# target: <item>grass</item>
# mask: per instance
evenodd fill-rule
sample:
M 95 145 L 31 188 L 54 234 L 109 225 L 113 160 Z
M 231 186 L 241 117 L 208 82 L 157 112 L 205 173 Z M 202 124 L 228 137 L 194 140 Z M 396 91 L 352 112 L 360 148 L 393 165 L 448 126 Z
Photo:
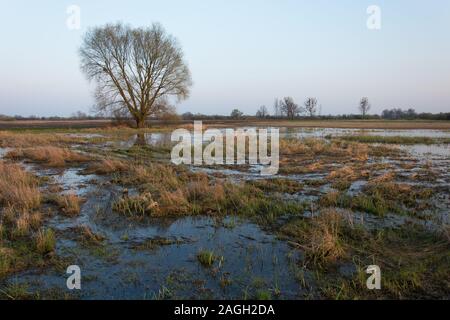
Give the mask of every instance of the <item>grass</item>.
M 121 198 L 113 203 L 113 210 L 128 216 L 141 216 L 152 215 L 157 209 L 158 203 L 154 201 L 151 194 L 148 192 L 143 194 L 131 197 L 127 196 Z
M 59 145 L 80 144 L 84 142 L 83 139 L 70 136 L 64 134 L 60 134 L 53 132 L 49 133 L 43 132 L 22 132 L 4 131 L 0 131 L 0 147 L 21 148 L 26 148 L 40 146 L 52 146 Z
M 73 230 L 76 234 L 78 239 L 80 239 L 83 244 L 90 246 L 94 245 L 99 245 L 103 244 L 103 243 L 106 238 L 102 235 L 94 232 L 89 226 L 85 225 L 81 225 L 74 228 Z
M 54 233 L 50 230 L 40 229 L 44 221 L 44 216 L 41 212 L 42 195 L 40 189 L 39 180 L 33 175 L 27 172 L 18 165 L 7 163 L 0 161 L 0 257 L 0 281 L 5 277 L 12 274 L 31 267 L 36 268 L 52 265 L 58 260 L 55 256 L 49 257 L 42 255 L 53 250 L 55 238 Z
M 81 204 L 83 199 L 73 193 L 67 193 L 69 194 L 55 195 L 47 195 L 46 201 L 53 204 L 57 205 L 63 214 L 70 216 L 74 216 L 79 214 L 81 209 Z
M 17 160 L 22 159 L 28 159 L 34 162 L 37 162 L 50 167 L 64 167 L 70 164 L 82 163 L 83 162 L 91 161 L 91 158 L 87 156 L 77 152 L 72 151 L 68 149 L 50 146 L 42 147 L 43 146 L 39 147 L 20 149 L 16 149 L 11 151 L 6 154 L 5 158 Z
M 15 300 L 19 300 L 30 299 L 32 296 L 28 289 L 28 285 L 24 283 L 11 283 L 6 286 L 5 287 L 0 289 L 0 298 L 4 299 Z
M 326 174 L 335 169 L 336 164 L 345 165 L 353 165 L 357 164 L 362 165 L 366 163 L 368 159 L 376 153 L 381 156 L 385 156 L 384 150 L 373 150 L 379 146 L 370 147 L 366 144 L 336 140 L 327 140 L 315 138 L 307 138 L 303 139 L 280 139 L 280 167 L 279 174 L 294 174 L 322 173 Z M 390 148 L 389 152 L 394 153 Z
M 28 235 L 28 234 L 30 230 L 29 216 L 27 213 L 23 213 L 17 218 L 16 223 L 16 228 L 14 234 L 16 236 L 22 237 Z
M 421 137 L 399 136 L 372 136 L 366 135 L 368 136 L 358 135 L 352 135 L 350 136 L 341 136 L 337 139 L 348 141 L 364 143 L 371 143 L 394 144 L 408 145 L 415 144 L 428 144 L 426 145 L 435 144 L 450 144 L 450 138 L 441 138 Z
M 341 239 L 344 227 L 350 225 L 345 222 L 345 217 L 341 214 L 332 209 L 326 209 L 319 213 L 308 221 L 304 219 L 298 219 L 284 226 L 281 230 L 282 234 L 289 236 L 295 240 L 292 244 L 300 248 L 304 253 L 307 260 L 317 266 L 322 267 L 330 263 L 335 263 L 340 259 L 346 257 L 348 253 L 344 243 Z
M 388 229 L 369 232 L 363 232 L 347 236 L 347 242 L 353 252 L 354 261 L 357 271 L 350 279 L 341 277 L 333 278 L 325 276 L 322 281 L 322 293 L 325 298 L 360 299 L 386 298 L 391 299 L 420 299 L 425 297 L 439 299 L 446 296 L 450 293 L 450 282 L 448 278 L 448 271 L 450 267 L 449 242 L 440 235 L 417 225 L 406 225 L 397 229 Z M 365 285 L 366 278 L 365 267 L 370 264 L 379 265 L 382 271 L 382 291 L 368 291 Z
M 128 170 L 128 166 L 124 161 L 112 159 L 105 159 L 98 162 L 92 163 L 85 171 L 85 173 L 101 175 L 105 175 L 114 173 L 119 172 L 123 172 Z
M 262 290 L 257 290 L 254 298 L 257 300 L 270 300 L 272 299 L 272 295 L 270 291 L 268 290 L 264 290 L 260 289 Z
M 332 171 L 328 174 L 327 179 L 330 180 L 334 180 L 338 179 L 346 181 L 352 181 L 356 180 L 359 176 L 359 175 L 352 166 L 345 166 L 343 167 Z
M 207 250 L 200 250 L 197 255 L 197 259 L 202 266 L 207 267 L 211 267 L 214 263 L 216 261 L 217 257 L 213 251 Z
M 378 181 L 367 184 L 364 189 L 364 194 L 356 196 L 352 202 L 351 207 L 381 216 L 388 212 L 392 212 L 396 213 L 414 215 L 417 211 L 421 211 L 431 205 L 426 201 L 430 199 L 433 193 L 432 189 L 426 188 L 415 188 L 411 185 L 392 182 L 385 182 Z
M 290 179 L 278 178 L 274 178 L 276 179 L 255 180 L 250 183 L 257 188 L 265 192 L 274 192 L 294 194 L 297 193 L 303 189 L 303 184 L 294 180 Z
M 313 138 L 307 138 L 305 139 L 280 139 L 280 152 L 282 156 L 291 156 L 295 155 L 303 157 L 331 156 L 335 158 L 350 157 L 363 161 L 368 159 L 368 146 L 366 145 L 352 142 L 340 141 L 327 141 L 323 139 Z
M 322 208 L 333 207 L 346 208 L 371 214 L 382 217 L 389 213 L 404 215 L 415 216 L 424 210 L 434 207 L 430 199 L 433 194 L 433 190 L 429 188 L 415 188 L 411 185 L 389 181 L 393 177 L 389 174 L 376 177 L 363 187 L 362 192 L 352 196 L 348 195 L 345 191 L 330 191 L 324 195 L 319 199 L 318 203 Z
M 265 194 L 262 190 L 249 183 L 231 183 L 221 179 L 213 179 L 202 173 L 193 173 L 169 164 L 157 164 L 153 163 L 148 165 L 131 165 L 129 170 L 117 176 L 114 182 L 127 186 L 139 186 L 139 194 L 132 196 L 125 195 L 113 203 L 113 210 L 131 217 L 155 216 L 214 215 L 243 215 L 257 218 L 261 221 L 272 221 L 280 215 L 294 212 L 298 213 L 304 209 L 301 205 L 292 201 L 284 201 L 273 196 Z
M 41 200 L 41 193 L 39 189 L 39 180 L 31 174 L 27 172 L 18 165 L 14 164 L 10 164 L 0 161 L 0 205 L 4 207 L 13 207 L 19 210 L 31 210 L 40 206 Z
M 41 253 L 42 254 L 46 254 L 54 251 L 56 243 L 55 235 L 52 229 L 44 229 L 46 230 L 41 229 L 37 234 L 36 239 L 36 246 L 37 252 Z
M 425 297 L 440 298 L 447 296 L 450 292 L 450 281 L 448 277 L 448 271 L 450 267 L 450 243 L 446 234 L 437 232 L 416 224 L 405 224 L 397 228 L 369 229 L 363 224 L 352 219 L 351 213 L 339 212 L 328 209 L 312 218 L 299 218 L 291 220 L 280 229 L 281 236 L 290 239 L 291 243 L 303 253 L 305 258 L 299 262 L 313 271 L 315 284 L 319 291 L 318 297 L 329 299 L 377 299 L 381 298 L 394 299 L 420 299 Z M 380 266 L 382 274 L 382 290 L 376 291 L 367 290 L 366 285 L 367 274 L 365 272 L 366 267 L 373 264 Z M 344 277 L 339 271 L 339 265 L 353 265 L 355 271 Z

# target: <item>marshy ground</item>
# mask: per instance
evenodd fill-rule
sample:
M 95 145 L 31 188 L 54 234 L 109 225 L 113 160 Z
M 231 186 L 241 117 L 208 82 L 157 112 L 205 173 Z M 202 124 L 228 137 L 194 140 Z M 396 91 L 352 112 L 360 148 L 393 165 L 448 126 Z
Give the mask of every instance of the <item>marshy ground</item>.
M 7 299 L 119 299 L 184 299 L 357 299 L 450 298 L 450 235 L 449 220 L 450 198 L 450 131 L 446 129 L 382 129 L 378 124 L 374 129 L 280 127 L 280 174 L 271 178 L 260 176 L 258 168 L 251 166 L 175 166 L 170 163 L 170 134 L 174 127 L 157 127 L 139 131 L 127 128 L 0 130 L 0 298 Z M 66 288 L 66 267 L 78 264 L 82 271 L 82 290 L 71 291 Z M 382 273 L 382 289 L 374 291 L 366 289 L 366 266 L 379 265 Z

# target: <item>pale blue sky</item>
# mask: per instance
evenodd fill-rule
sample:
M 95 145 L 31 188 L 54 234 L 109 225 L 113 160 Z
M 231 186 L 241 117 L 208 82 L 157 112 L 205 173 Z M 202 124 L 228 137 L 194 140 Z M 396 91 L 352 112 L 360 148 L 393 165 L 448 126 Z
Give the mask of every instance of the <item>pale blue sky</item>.
M 327 0 L 241 0 L 79 1 L 45 1 L 1 0 L 0 21 L 0 114 L 68 115 L 77 110 L 88 111 L 94 102 L 92 98 L 92 87 L 80 72 L 78 50 L 82 36 L 88 27 L 118 21 L 138 26 L 159 22 L 180 41 L 191 70 L 194 84 L 191 91 L 191 97 L 178 105 L 179 112 L 191 111 L 212 114 L 227 114 L 236 107 L 249 114 L 254 114 L 259 106 L 265 104 L 271 111 L 274 97 L 292 96 L 299 103 L 309 96 L 316 96 L 322 106 L 322 114 L 355 112 L 360 96 L 368 96 L 373 106 L 372 112 L 380 112 L 385 108 L 400 107 L 432 112 L 450 112 L 450 0 L 417 1 L 395 0 L 383 1 Z M 367 7 L 374 4 L 380 6 L 382 15 L 382 29 L 373 32 L 366 27 Z M 81 30 L 69 30 L 66 26 L 66 7 L 73 4 L 81 7 Z

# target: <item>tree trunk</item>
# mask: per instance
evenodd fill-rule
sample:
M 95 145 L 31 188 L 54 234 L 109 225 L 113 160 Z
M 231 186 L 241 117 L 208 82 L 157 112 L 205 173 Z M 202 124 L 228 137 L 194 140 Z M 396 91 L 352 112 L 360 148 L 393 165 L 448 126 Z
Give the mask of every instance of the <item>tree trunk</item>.
M 146 127 L 145 126 L 145 119 L 144 117 L 142 118 L 135 118 L 136 124 L 136 126 L 138 129 Z

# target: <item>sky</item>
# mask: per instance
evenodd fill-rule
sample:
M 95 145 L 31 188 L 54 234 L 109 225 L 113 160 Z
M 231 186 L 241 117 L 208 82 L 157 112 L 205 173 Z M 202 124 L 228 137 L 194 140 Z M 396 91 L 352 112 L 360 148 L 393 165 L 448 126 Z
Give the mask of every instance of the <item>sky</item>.
M 180 42 L 193 79 L 190 98 L 177 104 L 178 113 L 229 114 L 235 107 L 247 114 L 255 114 L 259 106 L 266 105 L 271 112 L 274 98 L 290 96 L 300 105 L 309 96 L 317 97 L 322 114 L 357 113 L 357 105 L 361 97 L 368 96 L 372 106 L 371 113 L 378 113 L 387 108 L 414 108 L 420 112 L 450 112 L 450 0 L 421 1 L 417 0 L 333 0 L 170 0 L 158 1 L 72 0 L 12 1 L 0 0 L 0 114 L 30 116 L 67 116 L 77 111 L 89 112 L 94 104 L 93 94 L 94 84 L 89 82 L 80 71 L 78 50 L 87 28 L 120 21 L 135 26 L 148 26 L 157 21 Z M 66 11 L 71 4 L 80 7 L 80 29 L 70 30 L 66 24 L 69 15 Z M 373 4 L 380 8 L 380 29 L 368 29 L 367 20 L 374 17 L 366 9 Z

